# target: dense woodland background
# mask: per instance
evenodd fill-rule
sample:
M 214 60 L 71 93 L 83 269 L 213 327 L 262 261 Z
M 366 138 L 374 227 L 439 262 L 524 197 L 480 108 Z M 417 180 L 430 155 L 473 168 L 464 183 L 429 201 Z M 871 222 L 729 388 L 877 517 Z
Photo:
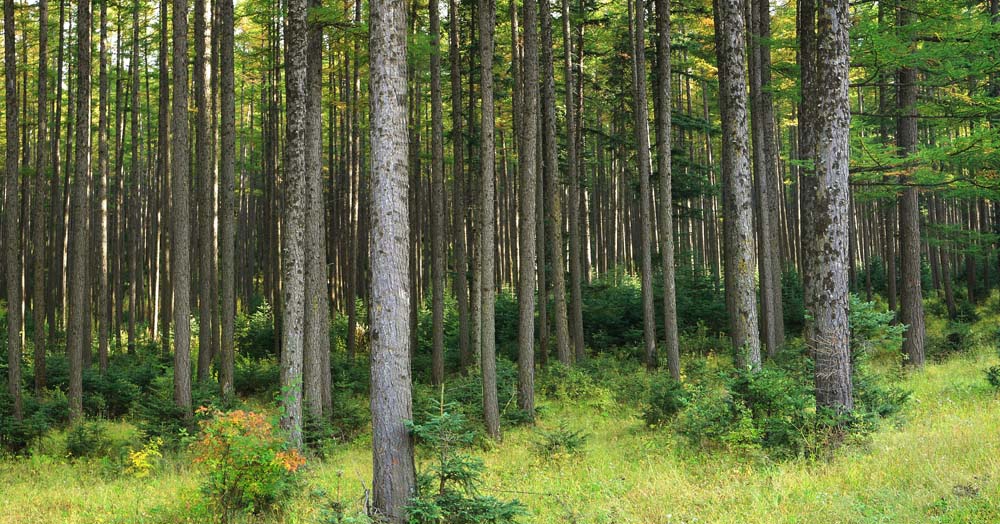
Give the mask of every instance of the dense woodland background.
M 480 438 L 500 442 L 504 431 L 535 421 L 547 399 L 583 403 L 579 380 L 621 392 L 620 404 L 636 403 L 646 425 L 672 427 L 695 442 L 760 447 L 777 456 L 825 456 L 902 409 L 909 395 L 898 379 L 945 355 L 993 338 L 979 332 L 998 305 L 1000 222 L 1000 1 L 838 0 L 473 1 L 171 0 L 4 1 L 4 175 L 0 336 L 7 348 L 0 408 L 0 443 L 10 453 L 29 454 L 55 430 L 90 444 L 86 419 L 124 420 L 140 429 L 141 441 L 181 451 L 196 434 L 203 457 L 218 457 L 227 429 L 267 437 L 288 474 L 297 472 L 300 449 L 318 454 L 328 441 L 351 442 L 371 427 L 374 461 L 369 514 L 395 522 L 461 521 L 446 494 L 462 493 L 477 513 L 505 523 L 524 515 L 515 503 L 485 502 L 459 481 L 478 467 L 451 472 L 441 458 L 439 486 L 425 487 L 413 441 L 451 453 Z M 584 437 L 562 426 L 542 439 L 571 455 Z M 274 435 L 257 411 L 279 420 Z M 218 515 L 245 504 L 222 500 Z

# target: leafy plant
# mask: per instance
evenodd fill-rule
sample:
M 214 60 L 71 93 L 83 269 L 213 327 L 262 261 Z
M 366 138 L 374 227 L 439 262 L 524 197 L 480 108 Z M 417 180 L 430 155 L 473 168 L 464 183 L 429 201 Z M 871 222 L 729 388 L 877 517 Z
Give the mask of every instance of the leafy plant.
M 288 449 L 284 439 L 275 433 L 272 425 L 262 414 L 240 410 L 223 412 L 200 408 L 199 415 L 206 417 L 201 423 L 201 435 L 193 445 L 196 463 L 203 465 L 208 473 L 202 488 L 222 517 L 222 522 L 227 522 L 235 515 L 242 512 L 256 514 L 281 510 L 298 486 L 298 472 L 306 460 L 294 449 Z

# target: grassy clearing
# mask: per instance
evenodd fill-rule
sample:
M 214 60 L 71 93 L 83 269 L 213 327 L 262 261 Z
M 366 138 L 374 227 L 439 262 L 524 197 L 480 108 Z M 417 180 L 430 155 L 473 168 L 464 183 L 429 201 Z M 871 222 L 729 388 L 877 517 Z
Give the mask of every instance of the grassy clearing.
M 667 431 L 646 428 L 634 408 L 599 403 L 543 401 L 538 427 L 551 430 L 563 424 L 590 434 L 581 454 L 542 458 L 534 449 L 539 433 L 525 426 L 507 431 L 503 443 L 476 452 L 488 466 L 482 491 L 503 498 L 517 498 L 527 505 L 531 514 L 525 521 L 539 523 L 688 523 L 699 522 L 768 523 L 971 523 L 1000 521 L 1000 396 L 985 383 L 983 369 L 997 363 L 997 352 L 990 342 L 998 320 L 990 317 L 973 326 L 968 350 L 901 378 L 901 385 L 914 393 L 902 415 L 862 441 L 851 441 L 827 460 L 795 459 L 778 462 L 723 450 L 694 450 Z M 184 456 L 168 456 L 160 471 L 144 479 L 109 473 L 99 459 L 71 461 L 39 453 L 29 457 L 0 460 L 0 523 L 145 523 L 204 522 L 209 514 L 199 492 L 199 474 Z M 370 436 L 365 435 L 310 463 L 304 488 L 285 515 L 257 521 L 295 523 L 324 522 L 324 510 L 335 500 L 358 512 L 363 508 L 364 486 L 370 486 Z

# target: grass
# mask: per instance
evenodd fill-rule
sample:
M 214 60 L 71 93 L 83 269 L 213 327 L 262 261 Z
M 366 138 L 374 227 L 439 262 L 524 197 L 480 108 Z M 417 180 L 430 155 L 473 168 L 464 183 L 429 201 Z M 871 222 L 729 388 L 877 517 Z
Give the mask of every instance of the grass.
M 1000 522 L 1000 396 L 985 383 L 983 370 L 997 363 L 997 353 L 991 342 L 998 320 L 990 317 L 973 326 L 969 349 L 900 378 L 903 386 L 914 393 L 904 413 L 862 441 L 851 441 L 827 458 L 778 461 L 721 450 L 696 451 L 666 430 L 646 429 L 636 409 L 605 403 L 543 401 L 538 427 L 549 431 L 562 425 L 590 435 L 579 454 L 553 458 L 539 456 L 535 449 L 539 434 L 535 428 L 519 427 L 506 431 L 503 442 L 477 451 L 487 466 L 482 491 L 501 498 L 517 498 L 528 506 L 532 523 L 926 523 Z M 184 455 L 169 456 L 160 472 L 143 479 L 107 473 L 99 460 L 69 460 L 40 453 L 30 457 L 0 460 L 0 523 L 145 523 L 204 522 L 209 512 L 199 494 L 199 474 Z M 325 459 L 313 459 L 306 473 L 306 486 L 283 517 L 257 519 L 261 522 L 324 523 L 323 509 L 338 500 L 351 511 L 362 511 L 366 485 L 370 486 L 370 434 L 332 449 Z

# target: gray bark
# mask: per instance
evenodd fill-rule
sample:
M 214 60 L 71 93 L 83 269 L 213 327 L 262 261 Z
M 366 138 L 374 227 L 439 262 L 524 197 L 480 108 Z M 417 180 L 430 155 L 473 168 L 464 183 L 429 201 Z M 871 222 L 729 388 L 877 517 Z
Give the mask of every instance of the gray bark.
M 17 81 L 14 8 L 14 0 L 4 0 L 4 36 L 5 102 L 5 127 L 6 131 L 4 213 L 5 272 L 8 310 L 7 315 L 7 341 L 8 385 L 13 401 L 13 415 L 18 421 L 22 417 L 21 380 L 22 337 L 21 294 L 20 212 L 21 208 L 20 196 L 21 190 L 18 158 L 19 144 Z M 75 408 L 70 414 L 79 417 L 80 410 Z
M 173 44 L 172 65 L 173 74 L 172 123 L 173 136 L 171 144 L 171 216 L 173 228 L 171 235 L 170 262 L 173 287 L 174 361 L 174 395 L 177 405 L 187 411 L 191 408 L 190 332 L 190 294 L 191 290 L 190 239 L 190 214 L 189 196 L 190 192 L 189 167 L 190 156 L 189 145 L 187 43 L 188 37 L 187 15 L 187 0 L 173 0 L 172 37 Z
M 289 445 L 300 448 L 302 441 L 302 416 L 305 268 L 306 153 L 305 141 L 307 114 L 307 0 L 289 0 L 285 31 L 285 84 L 287 105 L 285 154 L 281 240 L 281 290 L 282 294 L 281 367 L 281 403 L 283 410 L 280 426 L 288 433 Z
M 194 0 L 194 62 L 193 85 L 196 109 L 195 138 L 197 205 L 198 253 L 199 321 L 197 379 L 200 383 L 209 379 L 212 356 L 211 351 L 212 319 L 213 262 L 212 232 L 213 226 L 213 201 L 214 171 L 211 160 L 212 146 L 209 127 L 211 107 L 207 77 L 208 48 L 207 22 L 208 10 L 206 6 L 207 0 Z
M 551 16 L 548 1 L 540 2 L 542 91 L 541 95 L 543 138 L 543 165 L 545 180 L 545 202 L 548 213 L 547 218 L 547 237 L 550 247 L 550 261 L 556 337 L 556 351 L 560 362 L 567 364 L 571 363 L 574 355 L 570 350 L 570 343 L 566 297 L 565 270 L 566 264 L 563 248 L 563 221 L 561 196 L 562 192 L 559 178 L 558 146 L 556 137 L 555 84 L 553 67 L 553 47 L 551 21 Z
M 924 319 L 921 286 L 921 243 L 919 227 L 920 213 L 917 189 L 908 185 L 899 197 L 900 264 L 900 321 L 908 326 L 903 345 L 903 351 L 908 358 L 908 364 L 915 367 L 922 367 L 924 363 Z M 896 142 L 900 156 L 904 157 L 914 154 L 917 148 L 917 73 L 915 68 L 903 67 L 897 71 L 897 105 L 898 109 Z M 897 24 L 901 28 L 915 22 L 915 13 L 909 0 L 899 8 Z M 909 177 L 905 175 L 900 177 L 901 183 Z
M 445 249 L 445 210 L 446 200 L 444 178 L 443 122 L 441 83 L 440 21 L 438 2 L 429 2 L 431 47 L 431 156 L 431 213 L 432 221 L 431 230 L 432 286 L 432 383 L 436 385 L 443 383 L 444 377 L 444 295 L 446 254 Z
M 481 358 L 483 385 L 484 417 L 488 434 L 495 440 L 500 440 L 499 411 L 497 395 L 495 332 L 495 276 L 494 272 L 495 214 L 495 166 L 493 68 L 495 9 L 494 0 L 479 0 L 479 18 L 481 75 L 481 174 L 480 181 L 482 185 L 480 253 L 481 269 Z
M 34 190 L 32 198 L 32 243 L 34 247 L 33 272 L 33 289 L 32 310 L 34 326 L 33 342 L 34 346 L 34 383 L 36 396 L 41 394 L 46 384 L 46 342 L 45 338 L 46 290 L 46 252 L 45 245 L 46 235 L 45 194 L 44 190 L 47 178 L 49 149 L 47 128 L 48 122 L 48 68 L 47 64 L 48 48 L 48 0 L 39 0 L 39 52 L 38 75 L 38 116 L 36 173 L 34 179 Z
M 305 300 L 304 367 L 303 371 L 304 395 L 309 414 L 317 419 L 324 414 L 325 375 L 329 373 L 328 357 L 330 349 L 329 332 L 329 295 L 327 291 L 326 230 L 321 152 L 322 136 L 322 28 L 318 22 L 309 20 L 307 42 L 305 157 L 306 210 L 305 239 Z M 319 6 L 318 0 L 310 0 L 309 7 Z
M 221 335 L 219 380 L 223 399 L 231 399 L 234 394 L 234 325 L 236 309 L 235 298 L 235 211 L 234 206 L 235 121 L 234 64 L 234 25 L 233 0 L 219 0 L 219 22 L 220 76 L 220 123 L 221 127 L 219 161 L 220 196 L 219 225 L 221 320 Z
M 522 117 L 518 167 L 519 173 L 519 264 L 518 290 L 519 312 L 518 341 L 518 407 L 530 416 L 534 417 L 534 334 L 536 251 L 536 187 L 538 179 L 536 158 L 538 153 L 537 134 L 538 108 L 538 60 L 537 5 L 536 0 L 524 0 L 524 14 L 523 39 L 524 43 Z M 540 309 L 545 307 L 543 290 L 539 287 Z
M 581 257 L 580 217 L 579 145 L 577 138 L 579 124 L 577 111 L 576 90 L 574 86 L 573 51 L 569 4 L 569 0 L 562 0 L 562 10 L 564 45 L 564 63 L 566 123 L 567 129 L 567 166 L 569 243 L 569 271 L 571 298 L 569 315 L 569 324 L 574 353 L 578 361 L 586 358 L 583 335 L 582 307 L 582 288 L 581 283 L 583 279 Z
M 637 145 L 637 169 L 640 185 L 639 203 L 640 257 L 641 288 L 643 307 L 644 359 L 648 369 L 655 369 L 658 364 L 658 359 L 655 335 L 656 320 L 655 322 L 652 275 L 652 200 L 650 182 L 651 168 L 646 77 L 645 44 L 645 9 L 643 0 L 635 0 L 632 21 L 633 33 L 632 37 L 633 53 L 632 68 L 634 97 L 633 106 L 634 131 Z
M 407 148 L 406 23 L 405 4 L 400 0 L 375 0 L 371 3 L 369 28 L 371 129 L 371 337 L 371 402 L 373 433 L 373 514 L 394 524 L 407 523 L 405 507 L 416 492 L 412 438 L 404 422 L 412 418 L 411 375 L 409 360 L 408 311 L 411 291 L 407 273 L 409 225 L 407 221 L 408 167 Z
M 817 27 L 817 84 L 823 88 L 817 89 L 818 121 L 815 164 L 816 176 L 812 230 L 805 233 L 803 240 L 812 244 L 809 252 L 816 258 L 810 266 L 815 273 L 812 277 L 819 293 L 810 321 L 812 325 L 807 342 L 814 360 L 817 406 L 831 409 L 841 414 L 853 408 L 850 348 L 850 331 L 848 323 L 849 289 L 848 284 L 850 111 L 849 86 L 849 9 L 847 0 L 822 0 Z
M 659 171 L 660 238 L 661 260 L 663 276 L 663 302 L 665 350 L 669 372 L 675 380 L 680 380 L 679 340 L 677 322 L 674 256 L 671 155 L 671 116 L 670 11 L 670 0 L 656 0 L 657 60 L 657 122 L 656 138 L 657 164 Z
M 756 295 L 754 281 L 754 238 L 747 110 L 745 41 L 744 32 L 744 0 L 718 0 L 717 51 L 718 55 L 723 127 L 723 160 L 722 167 L 725 189 L 724 205 L 725 209 L 724 221 L 727 242 L 726 257 L 727 276 L 726 283 L 730 316 L 730 335 L 740 366 L 759 369 L 761 361 Z

